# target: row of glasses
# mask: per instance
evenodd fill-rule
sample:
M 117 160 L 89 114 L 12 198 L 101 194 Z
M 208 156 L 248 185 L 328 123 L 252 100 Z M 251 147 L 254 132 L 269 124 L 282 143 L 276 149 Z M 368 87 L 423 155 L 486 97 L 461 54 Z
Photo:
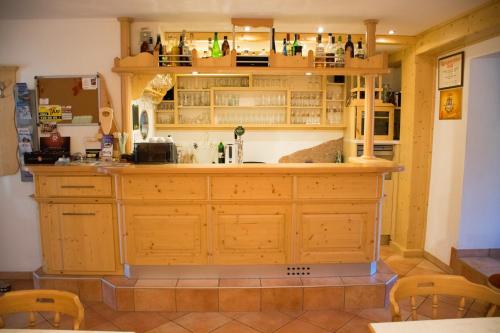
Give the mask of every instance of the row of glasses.
M 327 91 L 327 99 L 330 100 L 342 100 L 343 96 L 342 95 L 343 90 L 342 86 L 338 85 L 332 85 L 334 86 L 330 86 Z
M 275 78 L 277 77 L 254 77 L 253 80 L 253 85 L 254 87 L 263 88 L 287 88 L 288 86 L 288 81 L 286 77 L 281 77 Z
M 243 109 L 241 110 L 217 110 L 216 115 L 216 123 L 219 124 L 286 124 L 286 110 L 276 109 L 267 110 L 265 109 Z
M 229 93 L 216 93 L 215 98 L 215 105 L 218 106 L 239 106 L 240 102 L 240 96 L 239 94 Z
M 342 108 L 334 105 L 329 105 L 326 110 L 327 120 L 328 124 L 341 124 L 343 120 L 343 115 Z
M 301 107 L 310 107 L 321 106 L 321 92 L 292 92 L 291 99 L 291 104 L 292 106 Z
M 294 124 L 320 124 L 321 116 L 321 110 L 319 109 L 292 109 L 291 118 L 291 123 Z
M 178 82 L 178 89 L 208 89 L 212 87 L 249 87 L 249 77 L 227 77 L 223 76 L 219 77 L 207 77 L 197 76 L 195 77 L 179 77 Z
M 254 98 L 255 106 L 286 106 L 286 93 L 284 92 L 275 92 L 271 93 L 263 93 L 257 94 Z
M 157 106 L 157 110 L 166 111 L 173 111 L 174 109 L 174 101 L 161 101 Z
M 174 113 L 172 112 L 158 112 L 157 114 L 156 112 L 157 119 L 157 123 L 160 124 L 173 124 L 174 122 Z
M 304 76 L 296 76 L 290 77 L 289 81 L 288 83 L 289 87 L 294 88 L 300 87 L 299 89 L 315 90 L 319 90 L 323 87 L 322 86 L 321 76 L 315 75 L 308 75 Z
M 190 109 L 189 111 L 187 110 L 182 110 L 179 114 L 179 123 L 182 124 L 209 124 L 210 122 L 210 113 L 208 110 L 204 109 Z
M 179 92 L 179 101 L 181 106 L 209 106 L 210 104 L 210 99 L 209 92 L 202 91 L 200 92 Z

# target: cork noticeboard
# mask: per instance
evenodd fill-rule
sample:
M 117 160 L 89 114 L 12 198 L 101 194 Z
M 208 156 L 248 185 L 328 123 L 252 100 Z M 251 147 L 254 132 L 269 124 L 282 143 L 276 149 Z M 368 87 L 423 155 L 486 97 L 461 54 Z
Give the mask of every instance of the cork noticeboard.
M 59 113 L 53 117 L 55 122 L 62 124 L 74 123 L 85 124 L 97 124 L 99 120 L 99 75 L 82 75 L 78 76 L 35 76 L 36 82 L 38 122 L 51 122 L 44 119 L 43 114 L 38 113 L 46 106 L 59 108 Z

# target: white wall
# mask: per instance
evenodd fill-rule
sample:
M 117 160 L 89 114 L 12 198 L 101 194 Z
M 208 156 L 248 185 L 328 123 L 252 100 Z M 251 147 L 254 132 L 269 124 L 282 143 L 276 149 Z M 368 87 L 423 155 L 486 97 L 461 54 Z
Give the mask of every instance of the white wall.
M 471 89 L 471 61 L 476 58 L 500 51 L 500 37 L 496 37 L 465 48 L 464 81 L 462 107 L 462 120 L 439 120 L 439 91 L 436 90 L 431 175 L 429 195 L 425 249 L 445 263 L 449 263 L 450 253 L 450 248 L 458 246 L 460 228 L 462 199 L 464 175 L 464 166 L 466 155 L 466 143 L 469 112 L 469 93 Z M 480 81 L 478 89 L 485 88 Z
M 467 249 L 486 248 L 500 248 L 500 131 L 500 52 L 492 56 L 478 58 L 471 61 L 470 75 L 469 112 L 467 123 L 467 135 L 462 204 L 462 212 L 458 243 L 458 247 Z
M 27 82 L 29 87 L 34 88 L 34 75 L 64 75 L 101 73 L 105 78 L 115 110 L 118 112 L 118 122 L 120 118 L 120 89 L 119 76 L 111 72 L 114 57 L 119 56 L 119 25 L 116 19 L 76 19 L 68 20 L 0 20 L 0 65 L 19 65 L 17 77 L 18 82 Z M 36 269 L 41 265 L 40 238 L 36 205 L 29 196 L 33 193 L 33 183 L 20 183 L 20 175 L 0 177 L 0 271 L 28 271 Z M 84 137 L 94 135 L 97 131 L 97 127 L 79 126 L 68 126 L 61 129 L 62 135 L 72 135 L 72 152 L 82 151 Z

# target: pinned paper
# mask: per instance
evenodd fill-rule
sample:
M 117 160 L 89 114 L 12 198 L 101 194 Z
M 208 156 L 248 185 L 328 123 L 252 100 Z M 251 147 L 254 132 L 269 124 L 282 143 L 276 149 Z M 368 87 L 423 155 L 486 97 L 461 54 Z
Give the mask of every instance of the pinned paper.
M 39 108 L 39 121 L 42 123 L 51 123 L 58 122 L 62 121 L 62 107 L 59 105 L 40 105 Z
M 39 105 L 48 105 L 49 103 L 49 98 L 39 98 Z
M 62 106 L 62 120 L 72 120 L 73 117 L 72 112 L 72 107 L 70 106 Z
M 97 78 L 95 77 L 85 77 L 87 78 L 82 78 L 82 86 L 83 90 L 93 90 L 97 89 Z

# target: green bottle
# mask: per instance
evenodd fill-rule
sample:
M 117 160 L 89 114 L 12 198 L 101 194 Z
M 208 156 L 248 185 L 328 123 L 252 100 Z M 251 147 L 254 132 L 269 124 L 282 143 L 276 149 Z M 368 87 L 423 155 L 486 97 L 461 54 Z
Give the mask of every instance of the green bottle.
M 218 58 L 222 56 L 222 53 L 219 45 L 218 38 L 218 34 L 216 31 L 214 34 L 214 39 L 212 49 L 211 57 L 216 58 Z
M 295 35 L 294 42 L 292 46 L 292 55 L 296 55 L 296 49 L 299 45 L 298 40 L 298 34 L 296 33 Z
M 225 164 L 225 148 L 223 142 L 221 141 L 218 146 L 218 163 L 221 164 Z

